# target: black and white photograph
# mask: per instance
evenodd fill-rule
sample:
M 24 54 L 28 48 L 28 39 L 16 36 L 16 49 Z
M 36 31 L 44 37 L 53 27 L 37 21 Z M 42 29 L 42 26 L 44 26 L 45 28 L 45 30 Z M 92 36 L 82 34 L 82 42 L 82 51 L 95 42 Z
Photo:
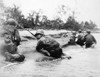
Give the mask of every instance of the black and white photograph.
M 100 24 L 100 0 L 0 0 L 0 77 L 100 77 Z

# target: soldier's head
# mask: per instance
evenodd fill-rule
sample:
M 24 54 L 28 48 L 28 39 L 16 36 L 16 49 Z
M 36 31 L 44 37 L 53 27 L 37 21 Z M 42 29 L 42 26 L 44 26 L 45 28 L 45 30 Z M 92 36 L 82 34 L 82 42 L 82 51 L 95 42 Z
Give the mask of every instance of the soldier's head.
M 78 32 L 78 33 L 82 33 L 82 32 L 81 28 Z
M 11 18 L 7 20 L 4 24 L 9 25 L 16 27 L 18 26 L 18 22 L 15 20 Z
M 44 37 L 44 31 L 41 29 L 40 29 L 36 31 L 35 37 L 38 39 L 40 39 L 43 35 Z
M 89 30 L 87 30 L 86 33 L 89 34 L 92 32 Z
M 76 34 L 75 30 L 74 32 L 72 32 L 73 35 L 77 35 Z

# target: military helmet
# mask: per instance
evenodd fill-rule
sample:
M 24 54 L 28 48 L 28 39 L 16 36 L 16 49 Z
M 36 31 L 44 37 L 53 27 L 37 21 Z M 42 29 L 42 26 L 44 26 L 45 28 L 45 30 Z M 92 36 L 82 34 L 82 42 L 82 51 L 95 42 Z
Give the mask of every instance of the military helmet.
M 89 34 L 92 32 L 89 30 L 85 31 Z
M 38 34 L 43 35 L 44 35 L 44 31 L 42 29 L 38 29 L 40 30 L 37 30 L 35 36 L 40 35 Z
M 82 33 L 82 30 L 81 29 L 77 32 Z
M 74 35 L 76 35 L 76 32 L 74 31 L 71 33 Z
M 14 26 L 18 25 L 17 21 L 11 18 L 7 20 L 6 23 L 8 25 L 13 25 Z

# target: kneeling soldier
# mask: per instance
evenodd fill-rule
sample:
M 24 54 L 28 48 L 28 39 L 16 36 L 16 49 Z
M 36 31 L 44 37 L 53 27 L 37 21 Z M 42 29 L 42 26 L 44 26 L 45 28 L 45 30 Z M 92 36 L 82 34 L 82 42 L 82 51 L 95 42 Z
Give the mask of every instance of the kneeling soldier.
M 84 38 L 85 46 L 87 48 L 91 47 L 92 45 L 97 43 L 95 38 L 94 37 L 91 33 L 92 32 L 88 30 L 87 33 Z
M 24 61 L 25 57 L 24 55 L 20 55 L 17 50 L 18 45 L 19 45 L 21 40 L 20 37 L 19 33 L 16 27 L 18 25 L 16 21 L 13 19 L 8 19 L 4 24 L 3 26 L 4 32 L 2 35 L 3 38 L 4 36 L 4 44 L 5 42 L 4 48 L 3 46 L 4 52 L 3 53 L 6 58 L 7 61 L 15 62 L 16 61 L 20 62 Z
M 44 31 L 42 30 L 38 30 L 35 35 L 36 39 L 37 37 L 38 42 L 36 48 L 37 51 L 44 54 L 44 55 L 55 58 L 55 59 L 60 58 L 62 58 L 62 56 L 65 56 L 65 55 L 62 50 L 62 48 L 60 48 L 60 44 L 55 40 L 52 38 L 48 36 L 46 36 L 44 35 Z M 66 56 L 67 58 L 72 58 L 70 56 Z

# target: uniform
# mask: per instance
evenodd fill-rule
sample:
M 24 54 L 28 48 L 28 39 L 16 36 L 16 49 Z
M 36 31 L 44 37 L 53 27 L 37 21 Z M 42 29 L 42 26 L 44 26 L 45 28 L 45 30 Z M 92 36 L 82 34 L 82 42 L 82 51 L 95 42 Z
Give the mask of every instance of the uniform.
M 3 24 L 3 29 L 2 27 L 3 31 L 1 37 L 5 38 L 4 39 L 4 41 L 5 45 L 3 46 L 4 52 L 3 51 L 5 58 L 6 56 L 6 60 L 9 61 L 13 62 L 16 61 L 22 62 L 25 58 L 24 55 L 20 55 L 17 51 L 17 47 L 20 43 L 21 40 L 20 37 L 19 33 L 16 27 L 15 28 L 16 24 L 14 23 L 17 23 L 13 20 L 9 20 Z
M 73 32 L 68 42 L 68 45 L 75 45 L 76 43 L 76 34 L 77 33 Z
M 84 44 L 84 38 L 83 33 L 79 33 L 77 37 L 76 45 L 77 44 L 81 46 L 85 45 Z
M 86 49 L 87 48 L 91 47 L 95 42 L 96 44 L 96 40 L 93 35 L 89 34 L 88 34 L 86 35 L 85 35 L 84 39 Z
M 60 44 L 52 38 L 48 36 L 44 36 L 40 38 L 37 44 L 36 49 L 37 51 L 42 53 L 48 56 L 50 56 L 56 58 L 60 58 L 61 57 L 63 53 L 62 54 L 62 49 L 60 48 Z M 45 54 L 46 53 L 43 53 L 46 51 L 46 52 L 50 52 Z

